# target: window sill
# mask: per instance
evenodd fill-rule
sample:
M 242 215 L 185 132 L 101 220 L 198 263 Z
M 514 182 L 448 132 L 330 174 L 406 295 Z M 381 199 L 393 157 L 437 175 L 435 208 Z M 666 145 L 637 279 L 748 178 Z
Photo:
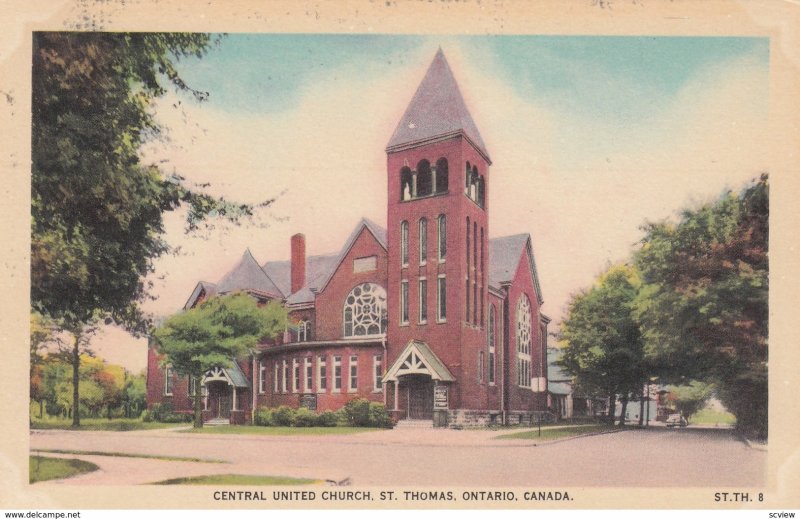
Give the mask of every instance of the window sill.
M 382 389 L 373 389 L 372 393 L 374 394 L 378 394 L 383 392 Z
M 439 324 L 446 324 L 447 322 L 447 320 L 445 319 L 437 319 L 436 323 Z
M 350 389 L 346 392 L 349 394 L 352 394 L 357 393 L 357 389 Z
M 403 322 L 399 323 L 399 326 L 402 327 L 406 327 L 410 326 L 410 322 L 406 321 L 407 322 Z
M 418 325 L 427 325 L 427 320 L 423 320 L 418 322 Z

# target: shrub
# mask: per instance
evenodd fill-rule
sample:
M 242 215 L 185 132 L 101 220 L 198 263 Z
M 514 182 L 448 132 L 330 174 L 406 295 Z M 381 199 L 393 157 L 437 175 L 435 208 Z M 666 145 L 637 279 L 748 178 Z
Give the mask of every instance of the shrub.
M 390 428 L 392 424 L 390 417 L 383 403 L 373 402 L 369 404 L 369 411 L 368 415 L 369 419 L 369 426 L 385 428 Z
M 317 416 L 317 425 L 323 427 L 335 427 L 338 423 L 339 419 L 339 415 L 335 412 L 331 411 L 325 411 Z
M 292 426 L 294 417 L 296 410 L 286 406 L 281 406 L 272 411 L 271 425 L 278 426 Z
M 173 404 L 169 402 L 159 404 L 157 403 L 152 405 L 149 409 L 144 412 L 143 421 L 149 422 L 174 423 L 182 423 L 191 422 L 193 418 L 192 414 L 186 413 L 175 413 Z
M 318 416 L 315 412 L 310 410 L 311 409 L 301 407 L 295 411 L 294 416 L 292 421 L 292 425 L 296 427 L 315 427 L 318 423 Z
M 349 425 L 359 427 L 364 427 L 369 425 L 370 419 L 370 405 L 369 401 L 363 398 L 356 398 L 351 400 L 344 406 L 343 411 Z
M 265 407 L 261 407 L 257 409 L 255 416 L 255 425 L 262 426 L 268 426 L 272 425 L 272 409 Z

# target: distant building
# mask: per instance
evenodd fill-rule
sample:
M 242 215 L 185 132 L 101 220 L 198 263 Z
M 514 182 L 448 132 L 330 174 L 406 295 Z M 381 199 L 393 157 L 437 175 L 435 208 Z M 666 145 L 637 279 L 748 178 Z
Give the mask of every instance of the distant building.
M 281 338 L 262 344 L 249 358 L 237 359 L 232 369 L 211 369 L 201 381 L 204 398 L 204 417 L 237 423 L 249 423 L 254 409 L 261 406 L 303 406 L 318 410 L 335 410 L 357 396 L 385 404 L 395 420 L 428 420 L 439 426 L 529 422 L 547 409 L 546 335 L 549 319 L 540 311 L 543 300 L 530 235 L 524 234 L 489 239 L 490 157 L 441 49 L 436 55 L 386 147 L 388 187 L 387 229 L 365 219 L 358 223 L 338 253 L 308 257 L 303 234 L 291 237 L 290 260 L 259 264 L 248 250 L 228 274 L 216 283 L 199 282 L 184 307 L 188 309 L 217 294 L 245 291 L 262 302 L 277 300 L 285 304 L 293 324 Z M 171 402 L 178 411 L 190 411 L 189 381 L 159 366 L 156 350 L 151 347 L 148 360 L 148 403 Z

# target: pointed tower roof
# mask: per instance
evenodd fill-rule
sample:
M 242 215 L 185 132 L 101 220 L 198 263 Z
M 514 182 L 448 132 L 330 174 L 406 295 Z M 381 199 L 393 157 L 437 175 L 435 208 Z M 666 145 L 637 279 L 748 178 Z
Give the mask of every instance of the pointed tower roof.
M 393 134 L 386 148 L 387 152 L 396 151 L 427 142 L 462 134 L 490 161 L 485 145 L 464 101 L 452 72 L 440 47 Z
M 283 294 L 256 261 L 252 255 L 248 248 L 239 263 L 216 285 L 216 293 L 223 293 L 241 290 L 251 290 L 269 296 L 279 298 L 283 298 Z

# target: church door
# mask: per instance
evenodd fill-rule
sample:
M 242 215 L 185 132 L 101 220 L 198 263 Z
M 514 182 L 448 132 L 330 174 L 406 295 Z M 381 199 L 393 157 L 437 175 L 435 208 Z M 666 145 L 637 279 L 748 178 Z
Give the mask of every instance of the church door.
M 232 403 L 230 386 L 224 382 L 215 381 L 208 383 L 208 408 L 213 414 L 214 418 L 230 418 Z
M 433 416 L 433 385 L 430 376 L 420 376 L 405 376 L 408 389 L 408 418 L 413 419 L 428 420 L 432 420 Z

